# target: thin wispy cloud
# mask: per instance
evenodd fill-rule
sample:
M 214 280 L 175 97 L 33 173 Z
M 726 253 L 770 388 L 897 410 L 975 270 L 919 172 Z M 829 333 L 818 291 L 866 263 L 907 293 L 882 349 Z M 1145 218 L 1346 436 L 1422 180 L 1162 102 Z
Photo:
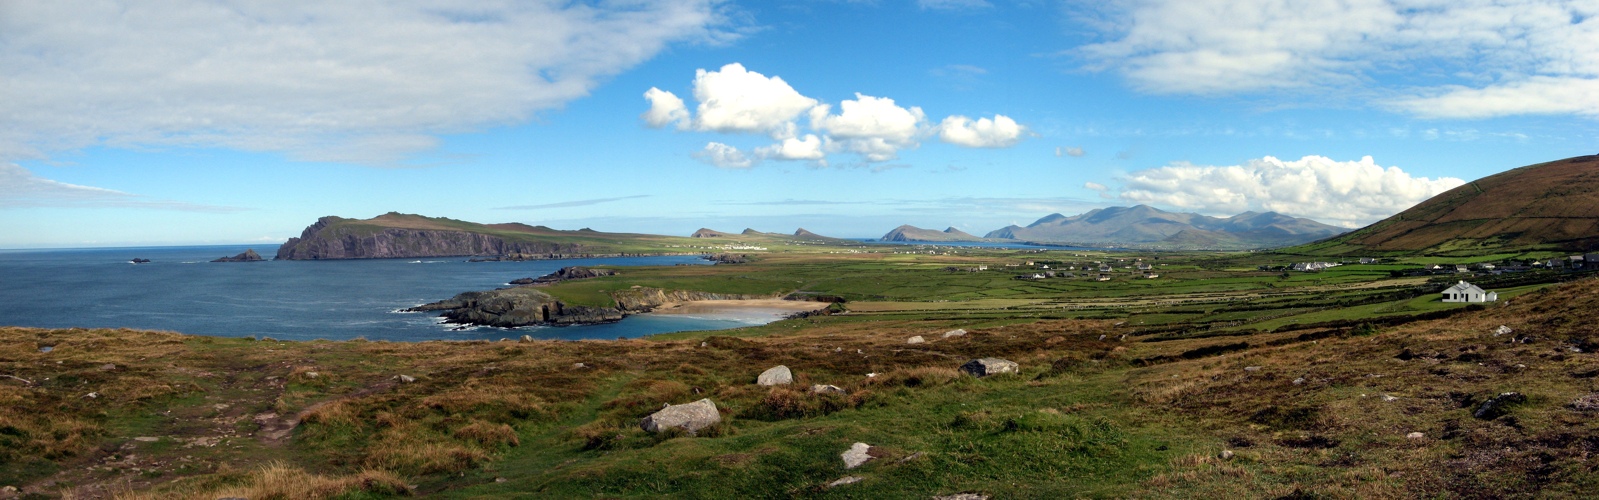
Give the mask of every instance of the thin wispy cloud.
M 499 210 L 531 210 L 575 207 L 588 206 L 624 200 L 646 198 L 652 195 L 632 195 L 630 196 L 577 200 L 533 205 L 523 205 L 500 207 L 495 208 Z
M 60 182 L 37 176 L 25 168 L 15 164 L 0 163 L 0 208 L 52 207 L 63 208 L 118 208 L 163 210 L 208 213 L 230 213 L 250 210 L 245 208 L 199 204 L 160 199 L 114 190 Z
M 1599 42 L 1599 10 L 1588 0 L 1453 1 L 1416 0 L 1317 2 L 1286 0 L 1153 0 L 1133 3 L 1079 5 L 1099 13 L 1099 26 L 1110 39 L 1073 50 L 1096 69 L 1117 71 L 1140 91 L 1161 94 L 1215 95 L 1306 91 L 1339 95 L 1425 118 L 1474 118 L 1534 114 L 1572 114 L 1599 118 Z

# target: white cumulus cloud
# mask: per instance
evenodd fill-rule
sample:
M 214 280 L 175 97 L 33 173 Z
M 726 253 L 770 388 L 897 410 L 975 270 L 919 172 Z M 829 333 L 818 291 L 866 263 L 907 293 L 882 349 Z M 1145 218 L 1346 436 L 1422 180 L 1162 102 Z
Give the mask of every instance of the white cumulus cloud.
M 699 160 L 719 168 L 732 169 L 747 169 L 754 165 L 755 159 L 744 153 L 736 147 L 717 142 L 711 142 L 693 156 Z
M 1105 13 L 1108 41 L 1079 48 L 1094 68 L 1118 70 L 1139 90 L 1155 93 L 1212 95 L 1279 90 L 1337 88 L 1356 89 L 1347 95 L 1376 97 L 1375 103 L 1425 117 L 1467 118 L 1554 113 L 1599 116 L 1599 50 L 1599 5 L 1590 0 L 1143 0 L 1112 5 Z M 1376 92 L 1360 91 L 1373 86 L 1389 86 Z
M 901 149 L 913 148 L 919 145 L 918 137 L 922 132 L 926 119 L 925 114 L 921 108 L 913 106 L 909 108 L 899 107 L 893 99 L 870 96 L 857 93 L 855 100 L 844 100 L 839 104 L 840 112 L 832 115 L 830 105 L 820 105 L 811 110 L 811 128 L 824 132 L 839 141 L 844 149 L 859 154 L 872 163 L 894 160 Z
M 1351 227 L 1367 224 L 1401 211 L 1431 197 L 1463 184 L 1462 179 L 1446 177 L 1434 179 L 1413 176 L 1397 167 L 1380 167 L 1369 155 L 1357 161 L 1337 161 L 1321 156 L 1307 156 L 1291 162 L 1268 156 L 1238 165 L 1222 166 L 1200 166 L 1183 162 L 1161 167 L 1132 172 L 1127 175 L 1117 197 L 1127 202 L 1155 204 L 1207 213 L 1231 215 L 1245 211 L 1270 211 Z
M 738 160 L 730 162 L 744 168 L 760 160 L 811 161 L 826 167 L 828 154 L 852 153 L 868 164 L 897 160 L 901 151 L 917 148 L 926 137 L 937 133 L 944 142 L 966 147 L 999 148 L 1014 146 L 1028 134 L 1028 130 L 1007 115 L 975 119 L 952 115 L 937 126 L 929 126 L 926 113 L 918 106 L 900 106 L 894 99 L 855 93 L 855 99 L 839 101 L 836 107 L 800 93 L 778 76 L 767 76 L 732 62 L 715 71 L 697 70 L 692 93 L 698 104 L 691 114 L 686 104 L 673 93 L 653 87 L 643 94 L 650 107 L 639 116 L 648 127 L 659 128 L 676 123 L 679 129 L 732 134 L 755 133 L 767 135 L 777 143 L 754 148 L 751 154 L 739 153 Z M 717 142 L 694 154 L 700 159 L 728 157 L 726 152 L 737 151 L 733 146 Z M 809 117 L 808 129 L 798 122 L 801 116 Z
M 683 100 L 672 93 L 652 87 L 643 95 L 650 103 L 650 108 L 640 116 L 651 128 L 660 128 L 672 123 L 676 123 L 680 129 L 687 126 L 689 121 L 689 113 Z
M 939 137 L 944 142 L 972 148 L 1000 148 L 1009 147 L 1021 141 L 1027 129 L 1012 119 L 1003 115 L 995 115 L 994 119 L 982 118 L 975 120 L 958 115 L 945 118 L 939 126 Z
M 584 96 L 605 79 L 649 59 L 674 42 L 721 42 L 731 38 L 718 0 L 659 2 L 484 2 L 464 0 L 413 2 L 336 2 L 293 0 L 267 2 L 54 0 L 47 2 L 7 2 L 0 10 L 0 158 L 33 158 L 93 146 L 171 145 L 282 152 L 295 159 L 387 165 L 437 145 L 437 135 L 523 122 L 534 114 Z
M 699 103 L 694 123 L 697 129 L 705 131 L 744 133 L 766 133 L 777 139 L 794 137 L 796 128 L 795 119 L 817 105 L 818 101 L 800 94 L 780 77 L 770 77 L 748 70 L 739 63 L 730 63 L 715 71 L 697 70 L 694 86 L 694 96 Z
M 814 134 L 807 134 L 802 138 L 789 138 L 773 145 L 760 147 L 755 150 L 758 157 L 782 160 L 807 160 L 816 161 L 823 160 L 826 155 L 824 147 L 826 141 Z

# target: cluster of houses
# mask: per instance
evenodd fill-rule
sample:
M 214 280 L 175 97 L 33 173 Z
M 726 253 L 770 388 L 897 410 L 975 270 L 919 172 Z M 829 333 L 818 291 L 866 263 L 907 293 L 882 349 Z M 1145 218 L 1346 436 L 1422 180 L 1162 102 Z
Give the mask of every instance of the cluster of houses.
M 1108 261 L 1094 261 L 1089 263 L 1079 264 L 1075 262 L 1063 263 L 1037 263 L 1030 261 L 1024 264 L 1040 271 L 1015 276 L 1015 279 L 1028 280 L 1039 280 L 1058 277 L 1065 278 L 1074 278 L 1078 277 L 1077 271 L 1081 271 L 1084 277 L 1091 277 L 1098 281 L 1111 281 L 1113 273 L 1117 272 L 1117 264 L 1122 264 L 1122 269 L 1134 272 L 1143 279 L 1153 279 L 1161 276 L 1154 270 L 1154 266 L 1136 258 L 1129 264 L 1126 259 L 1117 259 L 1115 264 Z M 1021 264 L 1009 264 L 1005 267 L 1021 267 Z M 1052 265 L 1059 269 L 1050 270 Z

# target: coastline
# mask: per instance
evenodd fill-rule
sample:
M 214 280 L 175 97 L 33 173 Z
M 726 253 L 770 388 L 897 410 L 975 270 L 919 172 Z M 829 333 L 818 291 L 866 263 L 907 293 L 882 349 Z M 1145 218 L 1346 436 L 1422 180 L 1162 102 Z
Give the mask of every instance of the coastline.
M 803 301 L 776 299 L 740 299 L 734 300 L 724 299 L 722 300 L 699 300 L 669 303 L 655 308 L 649 313 L 656 314 L 712 314 L 738 312 L 749 312 L 763 310 L 780 311 L 784 313 L 792 313 L 814 311 L 829 307 L 833 303 L 827 302 Z

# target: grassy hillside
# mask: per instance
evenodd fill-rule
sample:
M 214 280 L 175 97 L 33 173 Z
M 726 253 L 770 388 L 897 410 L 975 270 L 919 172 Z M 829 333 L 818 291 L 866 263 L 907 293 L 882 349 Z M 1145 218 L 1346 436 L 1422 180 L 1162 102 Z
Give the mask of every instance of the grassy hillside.
M 756 338 L 684 334 L 684 339 L 601 342 L 274 342 L 107 330 L 0 329 L 0 372 L 23 380 L 1 380 L 0 484 L 22 484 L 39 493 L 126 491 L 124 498 L 182 498 L 421 494 L 469 498 L 508 496 L 915 497 L 971 492 L 1002 497 L 1410 497 L 1419 496 L 1514 497 L 1579 495 L 1596 487 L 1590 459 L 1599 340 L 1584 328 L 1599 306 L 1599 283 L 1591 279 L 1527 293 L 1503 305 L 1389 327 L 1301 329 L 1223 337 L 1166 338 L 1118 320 L 1044 320 L 985 327 L 963 320 L 789 321 Z M 704 397 L 717 402 L 725 422 L 698 437 L 650 435 L 638 429 L 637 418 L 661 406 Z M 1021 363 L 1022 373 L 977 379 L 953 370 L 968 358 L 999 356 Z M 799 386 L 770 388 L 753 385 L 756 373 L 779 363 L 795 369 Z M 1511 390 L 1527 398 L 1491 418 L 1472 417 L 1486 399 Z M 857 441 L 871 444 L 876 458 L 857 470 L 844 470 L 839 454 Z M 813 383 L 838 385 L 847 395 L 817 395 L 803 389 Z M 291 414 L 300 420 L 290 433 L 277 433 Z M 944 339 L 939 333 L 960 326 L 970 334 Z M 846 475 L 862 478 L 855 484 L 827 486 Z M 905 345 L 911 334 L 930 338 L 927 344 Z M 1495 336 L 1500 324 L 1516 333 Z
M 1362 254 L 1466 256 L 1513 251 L 1547 250 L 1573 252 L 1591 251 L 1599 247 L 1599 156 L 1584 156 L 1513 169 L 1474 181 L 1434 197 L 1392 217 L 1343 236 L 1284 250 L 1291 253 L 1325 255 L 1353 255 Z

